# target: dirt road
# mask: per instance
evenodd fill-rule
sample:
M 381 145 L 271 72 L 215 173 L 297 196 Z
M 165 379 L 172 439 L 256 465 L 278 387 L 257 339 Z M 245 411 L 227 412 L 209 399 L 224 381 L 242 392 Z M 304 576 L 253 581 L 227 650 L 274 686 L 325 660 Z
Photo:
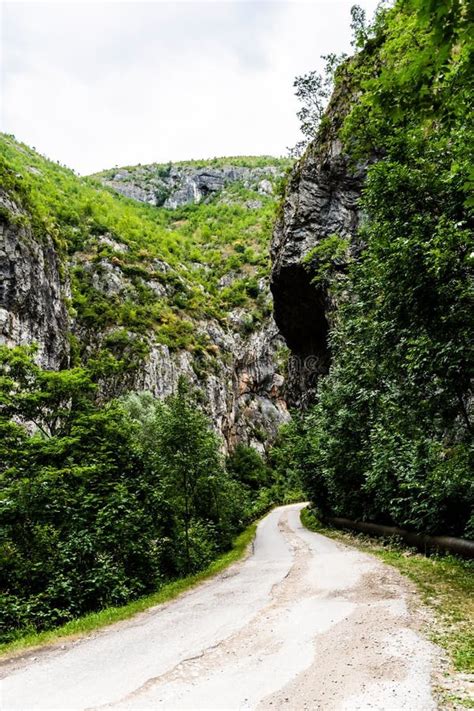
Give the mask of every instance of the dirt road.
M 424 711 L 437 708 L 430 690 L 430 671 L 435 649 L 418 634 L 416 615 L 407 607 L 411 594 L 408 584 L 397 572 L 373 558 L 302 528 L 299 519 L 300 504 L 277 508 L 260 523 L 252 554 L 244 561 L 178 599 L 84 639 L 2 667 L 1 709 L 123 709 L 227 709 L 355 711 L 393 710 Z

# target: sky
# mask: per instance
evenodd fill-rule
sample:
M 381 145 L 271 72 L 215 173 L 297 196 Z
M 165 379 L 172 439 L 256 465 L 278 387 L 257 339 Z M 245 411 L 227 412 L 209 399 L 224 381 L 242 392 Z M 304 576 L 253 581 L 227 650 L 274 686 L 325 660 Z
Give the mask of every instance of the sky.
M 86 174 L 115 166 L 237 155 L 284 155 L 299 138 L 293 83 L 295 76 L 322 67 L 321 54 L 350 52 L 350 8 L 355 0 L 259 0 L 213 0 L 133 2 L 29 2 L 0 0 L 0 130 L 13 135 L 48 157 Z M 371 16 L 378 0 L 358 0 Z

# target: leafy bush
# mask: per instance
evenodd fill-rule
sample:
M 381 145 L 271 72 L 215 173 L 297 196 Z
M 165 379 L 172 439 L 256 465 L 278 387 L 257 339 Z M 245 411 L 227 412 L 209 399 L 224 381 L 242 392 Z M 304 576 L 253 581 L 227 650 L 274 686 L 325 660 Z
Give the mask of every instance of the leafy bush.
M 320 382 L 317 403 L 310 412 L 286 431 L 279 456 L 300 474 L 313 501 L 326 513 L 378 521 L 432 533 L 472 536 L 473 481 L 472 414 L 472 213 L 470 151 L 474 138 L 469 117 L 472 100 L 472 44 L 469 40 L 466 3 L 428 3 L 417 0 L 404 0 L 380 12 L 372 29 L 365 31 L 365 47 L 338 71 L 339 80 L 350 81 L 352 94 L 356 98 L 339 134 L 353 160 L 377 157 L 377 162 L 370 165 L 362 202 L 365 219 L 359 237 L 366 246 L 361 256 L 348 264 L 345 277 L 335 278 L 334 263 L 345 251 L 338 238 L 328 238 L 310 255 L 308 267 L 316 279 L 323 279 L 339 305 L 329 341 L 333 358 L 330 374 Z
M 148 394 L 133 394 L 100 406 L 91 374 L 81 367 L 57 372 L 42 370 L 34 361 L 33 349 L 1 347 L 0 352 L 0 478 L 2 485 L 0 500 L 0 578 L 2 590 L 0 639 L 5 642 L 28 631 L 50 628 L 89 611 L 123 603 L 159 588 L 165 581 L 203 568 L 220 552 L 228 548 L 237 532 L 252 518 L 263 510 L 258 488 L 266 482 L 264 464 L 247 453 L 246 461 L 253 461 L 254 469 L 252 475 L 242 468 L 227 474 L 217 438 L 184 381 L 180 382 L 177 393 L 161 403 Z
M 269 471 L 260 454 L 254 449 L 239 443 L 227 460 L 227 470 L 236 480 L 245 485 L 252 490 L 257 490 L 268 484 L 270 476 Z

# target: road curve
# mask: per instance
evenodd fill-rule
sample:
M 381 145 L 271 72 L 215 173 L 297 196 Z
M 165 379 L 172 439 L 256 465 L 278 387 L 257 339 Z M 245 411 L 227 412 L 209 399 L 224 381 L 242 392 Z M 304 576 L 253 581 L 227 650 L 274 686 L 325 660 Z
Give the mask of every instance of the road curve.
M 362 553 L 302 528 L 299 518 L 300 504 L 277 508 L 261 521 L 250 557 L 174 601 L 156 607 L 131 619 L 97 632 L 93 636 L 1 665 L 0 707 L 4 710 L 63 709 L 79 710 L 196 709 L 321 710 L 325 711 L 386 710 L 426 711 L 437 708 L 431 693 L 430 675 L 435 650 L 417 631 L 418 621 L 409 608 L 410 586 L 395 570 Z

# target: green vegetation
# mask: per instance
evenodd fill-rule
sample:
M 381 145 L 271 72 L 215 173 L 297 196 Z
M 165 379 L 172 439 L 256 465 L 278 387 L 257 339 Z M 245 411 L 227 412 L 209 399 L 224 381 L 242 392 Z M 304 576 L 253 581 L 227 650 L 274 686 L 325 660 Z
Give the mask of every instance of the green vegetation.
M 338 269 L 346 264 L 350 254 L 349 250 L 350 242 L 348 238 L 342 238 L 338 235 L 334 234 L 321 239 L 317 245 L 307 254 L 304 260 L 305 265 L 311 273 L 313 283 L 317 285 L 322 285 L 326 287 L 331 286 L 331 282 L 334 281 Z
M 313 512 L 309 508 L 301 510 L 301 522 L 309 529 L 357 547 L 362 550 L 374 554 L 385 562 L 395 567 L 415 583 L 423 601 L 435 611 L 436 625 L 431 625 L 430 636 L 433 641 L 448 650 L 457 671 L 466 672 L 474 672 L 474 635 L 472 629 L 472 621 L 474 613 L 474 565 L 472 561 L 467 561 L 451 556 L 434 556 L 428 557 L 399 546 L 394 541 L 374 539 L 364 535 L 347 533 L 323 526 Z
M 239 444 L 227 459 L 226 465 L 228 471 L 233 478 L 242 483 L 247 500 L 246 507 L 250 506 L 252 501 L 256 496 L 256 511 L 267 510 L 276 503 L 287 504 L 298 502 L 304 499 L 304 494 L 299 479 L 295 476 L 291 476 L 285 469 L 281 468 L 278 457 L 279 451 L 278 447 L 271 448 L 265 461 L 254 448 Z
M 0 180 L 9 202 L 0 215 L 7 225 L 22 231 L 18 239 L 53 245 L 60 262 L 62 278 L 71 282 L 72 294 L 68 307 L 74 326 L 70 335 L 71 365 L 56 372 L 41 369 L 35 362 L 35 348 L 0 348 L 0 582 L 2 590 L 0 642 L 6 650 L 54 638 L 58 628 L 67 635 L 124 617 L 167 598 L 222 567 L 241 551 L 247 537 L 231 548 L 236 535 L 271 506 L 288 496 L 283 481 L 277 480 L 256 452 L 241 446 L 226 466 L 217 438 L 199 407 L 199 396 L 181 382 L 178 393 L 161 404 L 145 393 L 124 395 L 152 346 L 159 343 L 176 350 L 187 349 L 193 356 L 193 367 L 200 378 L 226 357 L 210 339 L 199 322 L 213 319 L 226 328 L 229 312 L 239 307 L 246 315 L 241 335 L 250 334 L 271 312 L 268 292 L 261 284 L 269 269 L 268 250 L 276 199 L 258 192 L 241 183 L 232 183 L 202 203 L 171 210 L 138 203 L 103 187 L 96 178 L 81 178 L 7 136 L 0 137 Z M 271 166 L 284 170 L 290 161 L 263 157 L 184 162 L 188 168 L 228 165 L 253 168 Z M 128 168 L 145 176 L 148 169 L 167 175 L 171 165 Z M 254 467 L 250 473 L 239 465 L 238 458 Z M 277 190 L 279 178 L 271 178 Z
M 200 572 L 165 584 L 156 592 L 119 607 L 108 607 L 102 610 L 72 620 L 63 625 L 52 630 L 40 632 L 33 632 L 16 638 L 10 642 L 0 643 L 0 655 L 8 655 L 48 644 L 53 644 L 65 638 L 73 638 L 129 618 L 154 606 L 171 600 L 207 579 L 219 573 L 244 556 L 255 535 L 257 523 L 253 521 L 235 540 L 231 549 L 214 560 L 210 565 Z
M 228 312 L 237 307 L 245 308 L 250 316 L 245 330 L 252 332 L 272 310 L 268 295 L 258 287 L 259 280 L 269 273 L 269 245 L 276 200 L 236 182 L 203 203 L 185 206 L 175 210 L 154 207 L 125 198 L 106 188 L 95 178 L 80 178 L 71 171 L 44 158 L 9 135 L 0 138 L 0 182 L 21 211 L 4 210 L 2 216 L 10 223 L 31 225 L 35 238 L 51 236 L 62 261 L 64 275 L 70 274 L 72 281 L 72 311 L 81 334 L 74 351 L 77 365 L 93 356 L 107 362 L 112 356 L 125 371 L 135 369 L 153 344 L 159 343 L 212 359 L 215 347 L 196 325 L 199 320 L 213 318 L 226 325 Z M 190 167 L 217 167 L 232 161 L 232 165 L 247 167 L 275 166 L 282 171 L 289 165 L 289 160 L 262 157 L 183 162 Z M 150 168 L 167 170 L 167 165 L 129 168 L 132 172 Z M 252 209 L 247 208 L 250 200 L 256 203 Z
M 373 26 L 358 32 L 360 51 L 336 71 L 336 88 L 352 97 L 339 134 L 352 160 L 378 158 L 370 166 L 362 201 L 364 220 L 358 237 L 366 248 L 349 262 L 343 241 L 336 236 L 322 242 L 308 260 L 307 267 L 319 285 L 324 284 L 338 305 L 330 338 L 332 363 L 329 375 L 320 380 L 316 405 L 287 429 L 283 450 L 288 470 L 298 472 L 311 499 L 323 513 L 386 523 L 422 532 L 474 537 L 473 501 L 472 392 L 472 202 L 472 42 L 469 38 L 468 2 L 401 0 L 392 8 L 380 10 Z M 328 124 L 320 124 L 320 140 L 324 142 Z
M 227 471 L 222 457 L 219 442 L 184 381 L 179 384 L 178 392 L 163 402 L 154 400 L 149 393 L 133 394 L 100 405 L 90 372 L 81 367 L 56 372 L 42 370 L 34 361 L 34 349 L 0 347 L 0 521 L 0 584 L 2 589 L 0 642 L 8 644 L 25 637 L 35 640 L 37 633 L 69 623 L 67 632 L 81 628 L 73 621 L 89 612 L 124 606 L 130 601 L 158 592 L 169 582 L 200 573 L 232 546 L 235 535 L 283 496 L 258 456 L 241 448 Z M 257 481 L 235 463 L 239 460 L 252 461 L 255 472 L 267 472 Z M 120 611 L 89 618 L 84 624 L 121 617 Z M 181 590 L 187 583 L 179 583 L 162 594 Z
M 134 202 L 47 160 L 7 135 L 0 139 L 0 180 L 12 203 L 0 217 L 15 228 L 31 228 L 34 240 L 54 241 L 64 277 L 71 277 L 76 335 L 71 336 L 72 367 L 56 372 L 42 370 L 34 361 L 34 349 L 0 349 L 0 545 L 2 648 L 11 650 L 120 619 L 170 597 L 224 566 L 245 548 L 253 528 L 231 548 L 236 535 L 274 503 L 301 499 L 300 481 L 321 512 L 388 523 L 418 531 L 473 537 L 472 358 L 472 167 L 472 57 L 467 0 L 398 0 L 393 7 L 380 10 L 369 28 L 360 12 L 352 12 L 358 53 L 341 64 L 332 55 L 327 59 L 340 95 L 348 95 L 339 136 L 352 161 L 369 161 L 368 175 L 362 201 L 364 220 L 358 237 L 366 249 L 351 258 L 346 238 L 334 234 L 321 241 L 305 261 L 313 280 L 337 305 L 330 336 L 331 370 L 319 383 L 316 405 L 285 427 L 266 464 L 255 451 L 238 446 L 225 463 L 217 441 L 193 394 L 182 381 L 177 393 L 162 403 L 145 394 L 121 395 L 126 373 L 137 369 L 154 343 L 192 352 L 196 370 L 212 367 L 217 348 L 198 324 L 208 318 L 226 325 L 230 311 L 242 308 L 244 336 L 269 315 L 270 305 L 260 280 L 268 274 L 268 249 L 275 209 L 274 199 L 236 182 L 204 203 L 170 210 Z M 395 548 L 359 542 L 411 577 L 444 619 L 436 638 L 451 649 L 458 670 L 472 668 L 472 637 L 468 636 L 472 567 L 454 559 L 407 555 Z M 299 83 L 307 139 L 315 121 L 323 144 L 331 127 L 321 110 L 330 86 L 311 73 Z M 287 167 L 288 161 L 263 157 L 187 162 L 183 166 Z M 170 164 L 127 168 L 134 175 L 169 174 Z M 106 378 L 112 399 L 104 403 L 98 384 Z M 318 525 L 306 511 L 303 521 L 312 528 Z M 116 168 L 99 176 L 114 178 Z

